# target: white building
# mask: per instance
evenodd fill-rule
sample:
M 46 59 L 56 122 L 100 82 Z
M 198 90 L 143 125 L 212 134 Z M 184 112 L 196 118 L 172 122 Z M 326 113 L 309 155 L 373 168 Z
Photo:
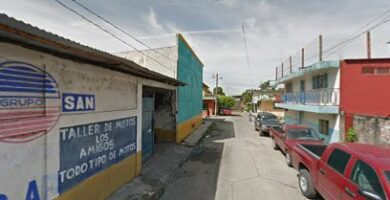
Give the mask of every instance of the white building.
M 319 132 L 326 142 L 336 142 L 340 140 L 340 122 L 339 107 L 340 97 L 339 93 L 340 83 L 340 78 L 339 61 L 322 61 L 302 69 L 297 72 L 284 76 L 277 80 L 277 84 L 284 84 L 285 92 L 282 98 L 282 103 L 275 104 L 276 106 L 285 109 L 285 123 L 290 124 L 302 124 L 311 127 Z

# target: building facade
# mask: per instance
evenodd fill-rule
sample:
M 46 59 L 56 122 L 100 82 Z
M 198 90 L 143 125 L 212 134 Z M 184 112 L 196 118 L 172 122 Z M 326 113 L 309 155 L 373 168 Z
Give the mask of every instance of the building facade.
M 358 137 L 358 142 L 365 143 L 383 145 L 390 145 L 390 92 L 386 92 L 390 89 L 390 59 L 357 59 L 353 60 L 345 60 L 341 61 L 341 100 L 340 105 L 342 124 L 342 129 L 345 135 L 353 128 Z
M 150 50 L 145 50 L 141 52 L 133 52 L 135 51 L 117 53 L 117 55 L 136 62 L 141 65 L 153 71 L 158 72 L 176 79 L 187 84 L 183 87 L 178 87 L 176 98 L 177 104 L 177 113 L 176 118 L 177 126 L 175 138 L 177 143 L 181 142 L 199 126 L 202 124 L 202 117 L 203 97 L 202 93 L 203 89 L 203 64 L 182 35 L 177 33 L 176 38 L 176 46 L 158 48 Z M 157 137 L 161 137 L 161 134 L 157 133 Z
M 146 69 L 133 62 L 84 46 L 3 15 L 0 15 L 0 90 L 0 180 L 0 198 L 8 199 L 104 199 L 121 186 L 130 181 L 141 172 L 144 150 L 143 129 L 153 126 L 145 113 L 144 105 L 145 87 L 157 88 L 166 91 L 175 92 L 178 85 L 185 85 L 175 79 Z
M 277 107 L 285 109 L 284 121 L 288 124 L 303 124 L 317 130 L 327 143 L 340 141 L 340 117 L 339 112 L 340 92 L 340 78 L 339 61 L 323 61 L 310 66 L 308 66 L 298 72 L 280 78 L 277 83 L 283 83 L 285 92 L 282 98 L 282 102 L 276 104 Z

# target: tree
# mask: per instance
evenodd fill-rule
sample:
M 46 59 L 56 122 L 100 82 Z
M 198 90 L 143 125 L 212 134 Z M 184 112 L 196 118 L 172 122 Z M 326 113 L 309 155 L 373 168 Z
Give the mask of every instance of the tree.
M 225 96 L 225 92 L 224 94 L 223 89 L 222 87 L 218 87 L 217 90 L 217 95 L 220 96 Z M 213 92 L 215 95 L 216 88 L 215 89 L 214 87 Z
M 249 89 L 247 90 L 246 91 L 242 93 L 242 99 L 244 104 L 246 105 L 248 103 L 252 102 L 252 99 L 253 91 Z
M 260 84 L 260 91 L 263 92 L 270 92 L 275 91 L 275 87 L 273 86 L 271 86 L 270 81 L 269 79 L 268 81 L 266 81 Z
M 235 103 L 235 99 L 233 97 L 229 96 L 218 96 L 217 101 L 218 99 L 218 106 L 220 107 L 224 107 L 229 108 L 233 107 Z

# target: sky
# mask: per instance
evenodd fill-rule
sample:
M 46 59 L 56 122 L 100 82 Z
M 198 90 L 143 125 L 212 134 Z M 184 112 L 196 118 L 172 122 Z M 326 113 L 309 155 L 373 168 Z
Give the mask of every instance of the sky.
M 390 15 L 390 0 L 384 0 L 154 0 L 113 0 L 109 1 L 101 0 L 76 0 L 78 1 L 153 48 L 175 45 L 175 34 L 181 31 L 204 65 L 204 82 L 211 87 L 215 86 L 215 73 L 222 77 L 219 83 L 228 95 L 239 95 L 246 89 L 258 87 L 261 82 L 275 79 L 275 67 L 280 66 L 283 61 L 288 66 L 288 57 L 292 55 L 294 71 L 300 63 L 300 49 L 304 47 L 307 60 L 304 65 L 312 64 L 318 60 L 318 36 L 322 34 L 325 50 L 353 35 L 363 31 L 370 25 L 375 23 L 383 17 Z M 58 4 L 53 0 L 0 0 L 0 12 L 38 27 L 91 47 L 111 53 L 134 50 Z M 365 57 L 365 35 L 362 35 L 348 45 L 325 52 L 324 59 L 331 60 Z M 390 40 L 390 23 L 381 25 L 371 32 L 373 57 L 390 57 L 390 52 L 387 44 Z M 111 32 L 117 35 L 138 49 L 146 49 L 143 45 L 116 30 L 84 10 L 70 0 L 60 0 L 65 4 L 83 14 Z M 246 56 L 244 37 L 242 27 L 244 27 L 249 63 Z

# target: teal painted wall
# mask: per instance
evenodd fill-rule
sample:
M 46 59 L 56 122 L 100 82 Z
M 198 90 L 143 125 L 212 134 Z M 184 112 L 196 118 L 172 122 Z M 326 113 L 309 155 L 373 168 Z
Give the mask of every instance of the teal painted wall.
M 178 115 L 177 119 L 179 123 L 181 123 L 194 117 L 202 113 L 202 103 L 203 99 L 202 94 L 203 72 L 203 65 L 196 57 L 192 51 L 180 37 L 178 37 L 178 65 L 177 74 L 178 80 L 187 83 L 188 85 L 182 87 L 178 87 Z

